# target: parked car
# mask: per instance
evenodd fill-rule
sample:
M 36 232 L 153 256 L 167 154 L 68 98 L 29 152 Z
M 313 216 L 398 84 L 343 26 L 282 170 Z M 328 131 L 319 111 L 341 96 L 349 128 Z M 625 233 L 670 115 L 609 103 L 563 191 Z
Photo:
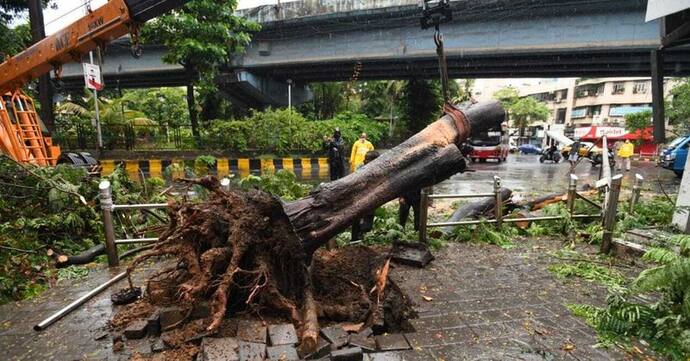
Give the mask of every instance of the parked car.
M 531 144 L 523 144 L 518 147 L 519 152 L 522 154 L 541 154 L 543 150 L 539 147 L 535 145 Z
M 675 139 L 661 151 L 659 158 L 659 164 L 665 168 L 674 171 L 677 176 L 682 176 L 684 171 L 686 161 L 688 153 L 688 148 L 690 144 L 690 135 L 686 136 L 682 136 Z

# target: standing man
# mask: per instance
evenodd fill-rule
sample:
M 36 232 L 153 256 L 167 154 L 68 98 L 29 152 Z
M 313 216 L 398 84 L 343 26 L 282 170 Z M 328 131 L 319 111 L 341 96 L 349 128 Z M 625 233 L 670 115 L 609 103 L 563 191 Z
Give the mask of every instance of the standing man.
M 352 147 L 350 161 L 351 167 L 353 171 L 357 169 L 364 164 L 365 157 L 368 151 L 374 151 L 374 146 L 367 139 L 366 133 L 361 133 L 359 140 L 354 143 Z
M 568 159 L 572 168 L 574 168 L 579 158 L 579 151 L 581 147 L 581 144 L 579 138 L 575 138 L 575 139 L 574 143 L 572 143 Z
M 618 163 L 618 169 L 621 170 L 621 163 L 625 162 L 626 171 L 630 171 L 631 167 L 631 159 L 634 153 L 634 145 L 629 141 L 631 140 L 626 140 L 624 144 L 622 144 L 620 148 L 618 154 L 619 159 L 622 161 Z
M 344 176 L 344 159 L 343 155 L 344 147 L 344 143 L 339 128 L 335 128 L 332 139 L 324 136 L 324 146 L 327 151 L 328 157 L 330 180 L 333 181 L 338 179 Z

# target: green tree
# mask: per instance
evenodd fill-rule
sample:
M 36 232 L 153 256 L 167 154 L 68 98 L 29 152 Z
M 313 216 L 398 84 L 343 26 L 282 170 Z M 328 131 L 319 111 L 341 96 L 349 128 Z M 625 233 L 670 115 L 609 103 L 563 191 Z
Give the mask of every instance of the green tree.
M 324 83 L 314 83 L 310 85 L 313 95 L 312 101 L 307 103 L 300 107 L 300 111 L 308 117 L 318 119 L 327 119 L 331 118 L 337 113 L 344 109 L 347 100 L 345 83 L 339 82 L 326 82 Z
M 28 2 L 25 0 L 0 0 L 0 62 L 2 62 L 6 56 L 12 56 L 23 50 L 32 44 L 31 37 L 31 30 L 28 23 L 19 25 L 13 28 L 9 26 L 10 22 L 16 19 L 18 15 L 28 10 Z M 50 4 L 51 0 L 41 0 L 44 7 Z
M 166 46 L 167 52 L 162 60 L 168 63 L 183 65 L 189 80 L 187 87 L 187 104 L 193 135 L 198 141 L 199 135 L 197 113 L 194 90 L 195 85 L 199 84 L 199 77 L 207 84 L 212 84 L 219 65 L 226 63 L 233 54 L 242 53 L 251 39 L 250 33 L 260 30 L 259 25 L 240 17 L 233 15 L 237 5 L 237 0 L 192 0 L 184 6 L 158 18 L 146 24 L 142 31 L 142 37 L 147 42 L 158 43 Z
M 427 80 L 411 79 L 404 85 L 404 113 L 403 117 L 407 124 L 407 131 L 412 134 L 417 133 L 436 118 L 441 108 L 442 98 L 440 87 L 437 82 L 433 82 Z
M 466 79 L 462 80 L 458 80 L 456 83 L 458 87 L 458 91 L 454 93 L 457 94 L 453 98 L 453 103 L 460 103 L 464 102 L 469 101 L 473 98 L 472 90 L 475 83 L 475 79 Z
M 128 109 L 142 113 L 148 118 L 160 125 L 171 126 L 176 126 L 187 123 L 188 115 L 188 111 L 183 99 L 184 95 L 184 90 L 180 88 L 156 88 L 152 89 L 145 89 L 127 90 L 122 97 L 121 102 Z
M 493 94 L 493 98 L 499 101 L 506 109 L 510 108 L 513 104 L 519 100 L 519 91 L 515 88 L 511 86 L 507 86 L 497 91 Z
M 525 97 L 519 99 L 508 108 L 509 114 L 514 126 L 519 129 L 520 138 L 524 137 L 524 131 L 532 122 L 539 121 L 543 121 L 547 120 L 550 112 L 545 103 L 539 101 L 532 97 Z
M 674 131 L 678 134 L 687 134 L 690 130 L 690 78 L 684 78 L 670 90 L 670 99 L 667 108 L 667 115 L 669 119 L 669 123 L 674 127 Z
M 631 133 L 648 127 L 652 125 L 651 120 L 652 116 L 652 112 L 648 110 L 643 111 L 629 114 L 625 115 L 625 126 L 627 131 Z

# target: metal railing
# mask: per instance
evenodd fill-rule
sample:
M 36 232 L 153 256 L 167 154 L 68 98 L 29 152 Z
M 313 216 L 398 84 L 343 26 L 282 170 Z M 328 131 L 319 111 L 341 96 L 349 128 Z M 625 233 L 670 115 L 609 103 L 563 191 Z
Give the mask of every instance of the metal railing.
M 602 185 L 608 188 L 606 207 L 600 205 L 577 192 L 577 185 L 578 177 L 571 173 L 567 195 L 567 203 L 568 215 L 563 215 L 528 217 L 504 217 L 503 212 L 503 200 L 501 194 L 501 179 L 497 176 L 493 176 L 493 192 L 489 193 L 457 194 L 430 194 L 430 188 L 424 188 L 421 192 L 419 242 L 427 243 L 427 228 L 468 225 L 475 225 L 483 223 L 494 224 L 499 230 L 504 223 L 559 220 L 568 218 L 573 219 L 580 219 L 601 218 L 604 229 L 604 238 L 602 242 L 602 252 L 608 252 L 614 229 L 622 176 L 618 175 L 611 178 L 610 187 L 606 182 Z M 449 222 L 442 222 L 428 223 L 428 207 L 430 199 L 486 198 L 495 197 L 494 219 L 478 219 Z M 591 214 L 575 214 L 575 199 L 581 199 L 591 206 L 603 210 L 603 213 Z M 635 204 L 639 199 L 640 192 L 643 179 L 642 175 L 636 174 L 636 181 L 630 201 L 630 210 L 634 209 Z
M 113 204 L 111 183 L 107 180 L 102 180 L 99 185 L 99 195 L 105 233 L 105 238 L 106 252 L 109 266 L 119 266 L 119 259 L 117 246 L 123 244 L 154 243 L 158 241 L 158 237 L 136 238 L 116 239 L 115 234 L 113 220 L 113 212 L 120 210 L 145 210 L 167 208 L 168 203 L 132 204 Z M 229 191 L 230 183 L 230 178 L 223 178 L 221 181 L 221 188 Z

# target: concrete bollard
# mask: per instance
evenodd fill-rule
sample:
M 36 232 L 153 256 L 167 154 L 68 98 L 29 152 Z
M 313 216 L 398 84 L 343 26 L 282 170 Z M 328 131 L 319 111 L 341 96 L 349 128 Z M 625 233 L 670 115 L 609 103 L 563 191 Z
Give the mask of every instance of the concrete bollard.
M 567 201 L 567 206 L 570 216 L 572 217 L 574 213 L 574 209 L 577 193 L 577 186 L 578 176 L 574 174 L 570 174 L 570 178 L 568 190 Z
M 220 181 L 221 189 L 226 192 L 230 190 L 230 180 L 228 177 L 225 177 Z
M 500 230 L 502 226 L 502 221 L 503 216 L 502 207 L 503 202 L 500 190 L 501 186 L 501 179 L 497 176 L 493 176 L 493 184 L 495 199 L 495 210 L 496 228 Z
M 104 228 L 105 233 L 106 251 L 109 266 L 114 267 L 119 265 L 119 259 L 115 242 L 115 237 L 114 233 L 112 212 L 113 206 L 111 185 L 108 180 L 104 180 L 99 183 L 99 195 L 103 218 Z
M 615 227 L 616 221 L 618 202 L 621 186 L 622 175 L 619 174 L 611 178 L 611 182 L 610 187 L 607 193 L 608 194 L 603 217 L 603 234 L 600 252 L 605 254 L 609 253 L 612 246 L 613 235 Z
M 639 200 L 642 185 L 644 178 L 639 173 L 635 175 L 635 180 L 634 182 L 632 194 L 630 200 L 630 207 L 629 211 L 632 215 L 634 213 L 634 209 L 636 204 Z

